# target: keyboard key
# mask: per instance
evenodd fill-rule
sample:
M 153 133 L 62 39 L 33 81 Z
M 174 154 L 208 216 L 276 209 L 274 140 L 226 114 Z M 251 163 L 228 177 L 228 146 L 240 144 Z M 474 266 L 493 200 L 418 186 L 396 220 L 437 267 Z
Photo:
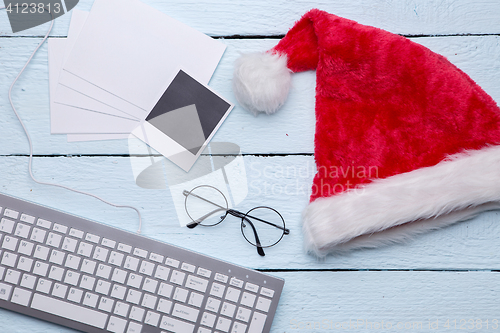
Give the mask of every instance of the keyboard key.
M 66 273 L 64 281 L 66 284 L 70 284 L 74 286 L 77 286 L 79 281 L 80 275 L 80 273 L 68 270 Z
M 188 290 L 178 287 L 177 287 L 174 292 L 173 299 L 184 303 L 187 299 L 188 294 Z
M 178 303 L 174 305 L 172 312 L 173 316 L 193 322 L 196 322 L 199 312 L 199 310 L 189 307 Z
M 232 330 L 231 328 L 231 333 L 245 333 L 247 327 L 248 326 L 242 323 L 236 322 L 233 325 Z
M 158 254 L 154 253 L 150 253 L 149 259 L 158 263 L 163 263 L 164 257 L 163 255 Z
M 49 278 L 54 280 L 61 281 L 64 275 L 64 269 L 61 268 L 56 266 L 52 266 L 50 269 L 49 276 Z
M 236 309 L 236 306 L 233 304 L 226 302 L 224 302 L 222 306 L 221 311 L 220 313 L 225 316 L 232 318 Z
M 105 297 L 101 297 L 98 308 L 101 310 L 108 312 L 111 312 L 112 308 L 114 304 L 114 300 Z
M 114 249 L 115 245 L 116 247 L 116 242 L 112 240 L 105 238 L 103 238 L 101 242 L 102 245 L 109 248 Z
M 18 252 L 25 255 L 30 256 L 32 255 L 33 247 L 34 249 L 34 244 L 30 242 L 22 240 L 21 240 L 20 244 L 18 248 Z
M 111 316 L 108 323 L 107 330 L 112 332 L 115 333 L 121 333 L 125 332 L 125 329 L 127 322 L 126 320 L 113 316 Z
M 151 309 L 155 309 L 157 300 L 157 297 L 152 295 L 146 294 L 145 294 L 141 303 L 142 306 Z
M 89 243 L 84 242 L 80 242 L 78 249 L 78 254 L 81 255 L 88 257 L 90 257 L 93 247 L 93 245 Z
M 15 251 L 17 247 L 18 239 L 14 237 L 9 236 L 5 236 L 3 241 L 2 244 L 2 248 L 7 250 L 14 251 Z
M 243 307 L 239 307 L 236 314 L 236 319 L 237 319 L 241 321 L 248 322 L 250 318 L 251 314 L 251 310 Z
M 206 291 L 208 284 L 208 280 L 196 276 L 190 275 L 189 275 L 186 281 L 185 287 L 204 293 Z
M 127 330 L 126 333 L 141 333 L 142 329 L 142 325 L 139 324 L 134 322 L 130 322 Z
M 41 245 L 37 245 L 35 249 L 35 251 L 33 255 L 34 257 L 42 260 L 46 260 L 48 256 L 49 252 L 49 248 Z
M 138 305 L 142 296 L 142 293 L 139 291 L 133 289 L 129 289 L 127 293 L 127 302 L 129 302 Z
M 256 309 L 260 310 L 264 312 L 268 312 L 269 308 L 271 304 L 271 300 L 268 299 L 263 297 L 259 297 L 256 304 Z
M 59 248 L 62 239 L 62 235 L 51 232 L 48 236 L 47 239 L 46 244 L 53 247 Z
M 168 300 L 164 299 L 160 299 L 160 300 L 158 303 L 158 305 L 157 310 L 163 313 L 168 314 L 169 314 L 172 306 L 172 302 Z
M 223 295 L 225 290 L 225 286 L 221 284 L 214 282 L 210 291 L 210 294 L 218 297 L 222 298 Z
M 98 295 L 88 292 L 86 292 L 84 297 L 83 304 L 88 306 L 94 308 L 98 305 L 97 304 L 99 297 Z
M 155 267 L 155 264 L 150 262 L 144 261 L 143 259 L 141 266 L 139 270 L 140 273 L 143 274 L 150 276 L 151 276 Z
M 123 317 L 125 317 L 127 316 L 130 305 L 129 305 L 126 303 L 117 301 L 117 302 L 113 311 L 113 313 Z
M 33 271 L 34 274 L 42 276 L 46 276 L 48 269 L 49 265 L 43 262 L 37 261 L 36 260 L 35 265 Z
M 165 283 L 160 283 L 160 288 L 159 286 L 158 294 L 167 298 L 170 298 L 171 295 L 173 290 L 173 286 L 169 284 Z
M 93 259 L 98 260 L 104 262 L 107 260 L 107 256 L 109 252 L 109 250 L 102 247 L 96 246 L 93 256 Z
M 238 288 L 242 288 L 244 283 L 245 282 L 241 280 L 234 277 L 230 279 L 230 283 L 229 284 Z
M 194 273 L 196 268 L 194 265 L 187 263 L 183 262 L 181 266 L 181 270 L 188 271 L 186 272 Z
M 50 229 L 52 224 L 52 222 L 39 218 L 37 221 L 36 225 L 41 227 L 43 228 Z
M 4 300 L 8 300 L 9 299 L 12 288 L 11 286 L 4 283 L 0 283 L 0 299 Z
M 219 317 L 217 321 L 216 329 L 217 329 L 224 332 L 228 332 L 231 324 L 231 320 L 228 319 L 223 317 Z
M 52 291 L 52 295 L 53 295 L 60 298 L 65 298 L 66 296 L 66 292 L 68 288 L 66 285 L 55 283 L 53 288 Z
M 227 283 L 228 279 L 228 276 L 218 273 L 216 273 L 215 276 L 215 280 L 223 283 Z
M 4 281 L 11 283 L 15 285 L 17 284 L 20 278 L 21 274 L 19 271 L 11 270 L 13 269 L 8 269 L 5 276 Z
M 241 299 L 240 303 L 251 308 L 253 307 L 256 297 L 255 295 L 247 292 L 244 292 Z
M 81 299 L 83 295 L 83 291 L 72 287 L 69 292 L 68 295 L 67 299 L 76 303 L 80 303 Z
M 135 248 L 133 254 L 140 257 L 145 259 L 146 258 L 147 258 L 148 251 L 138 248 Z
M 112 268 L 109 266 L 103 264 L 99 264 L 97 270 L 96 275 L 105 279 L 108 279 L 111 273 Z
M 80 257 L 75 256 L 70 254 L 68 254 L 67 258 L 66 256 L 65 266 L 72 269 L 77 270 L 79 266 L 81 260 Z M 90 273 L 93 274 L 93 273 L 94 272 Z
M 171 273 L 170 282 L 174 283 L 178 285 L 183 285 L 184 279 L 186 274 L 182 272 L 175 270 Z
M 103 280 L 99 280 L 96 286 L 95 290 L 96 292 L 104 295 L 108 295 L 109 290 L 111 286 L 111 283 L 108 282 Z
M 197 271 L 197 274 L 204 277 L 209 278 L 210 278 L 212 272 L 210 270 L 203 268 L 199 267 Z
M 43 243 L 45 239 L 46 231 L 39 228 L 33 228 L 33 230 L 31 234 L 30 240 L 41 243 Z
M 84 273 L 89 273 L 87 274 L 93 275 L 95 271 L 95 268 L 97 263 L 94 261 L 87 259 L 83 259 L 81 268 L 79 269 Z M 108 275 L 102 273 L 105 268 L 105 267 L 109 267 L 104 265 L 99 265 L 97 275 L 99 276 L 107 279 L 109 276 L 109 272 Z
M 8 209 L 6 208 L 4 211 L 4 215 L 13 219 L 17 219 L 19 215 L 19 212 L 15 211 L 16 210 Z
M 12 297 L 11 302 L 25 306 L 27 306 L 30 300 L 30 298 L 32 293 L 29 291 L 19 288 L 15 288 Z
M 108 263 L 109 263 L 116 266 L 121 266 L 122 263 L 124 258 L 124 254 L 118 252 L 112 251 L 109 258 Z
M 197 333 L 212 333 L 212 330 L 209 329 L 204 327 L 199 327 L 196 332 Z
M 111 297 L 121 299 L 119 300 L 123 300 L 125 296 L 127 289 L 126 287 L 116 284 L 114 284 L 111 293 Z
M 156 289 L 158 285 L 158 281 L 154 280 L 150 278 L 146 278 L 143 285 L 143 290 L 152 293 L 156 293 Z
M 130 273 L 128 278 L 127 281 L 127 285 L 138 289 L 140 288 L 143 277 L 139 275 L 132 273 Z
M 80 283 L 80 287 L 87 290 L 92 291 L 96 281 L 96 278 L 90 276 L 84 275 L 81 280 Z
M 23 238 L 28 238 L 31 227 L 28 225 L 22 223 L 18 223 L 16 227 L 16 229 L 14 233 L 17 236 Z
M 68 228 L 68 227 L 65 226 L 57 223 L 54 223 L 53 228 L 53 230 L 59 233 L 65 234 L 67 232 Z
M 201 323 L 203 325 L 208 327 L 213 328 L 216 319 L 216 315 L 206 312 L 204 312 L 202 316 Z
M 40 294 L 35 294 L 32 301 L 31 307 L 40 311 L 73 320 L 85 324 L 102 329 L 104 329 L 108 316 L 101 312 L 86 308 L 81 306 L 45 296 Z
M 146 324 L 157 327 L 160 319 L 160 314 L 150 311 L 148 311 L 146 315 L 145 322 L 144 320 L 145 324 Z
M 80 230 L 73 228 L 71 229 L 70 230 L 69 236 L 70 235 L 77 238 L 81 239 L 83 238 L 84 232 Z
M 247 333 L 261 333 L 264 327 L 267 316 L 263 314 L 258 312 L 254 312 L 253 318 L 251 319 L 250 326 Z
M 52 282 L 49 280 L 44 279 L 40 278 L 38 281 L 37 285 L 36 290 L 43 293 L 48 294 L 52 285 Z
M 4 218 L 3 217 L 0 221 L 0 231 L 6 233 L 12 233 L 14 226 L 14 221 Z
M 236 303 L 238 301 L 240 294 L 240 290 L 230 287 L 228 287 L 227 290 L 225 297 L 226 299 Z
M 123 270 L 116 268 L 115 268 L 112 275 L 111 280 L 119 283 L 122 284 L 125 282 L 127 276 L 127 272 Z
M 142 322 L 143 318 L 144 318 L 145 310 L 141 308 L 133 306 L 130 312 L 130 316 L 129 314 L 130 319 Z
M 211 297 L 209 297 L 206 304 L 205 308 L 210 311 L 217 313 L 219 309 L 221 301 Z
M 24 257 L 21 257 L 17 265 L 17 268 L 26 272 L 30 272 L 33 264 L 33 259 L 28 258 Z
M 258 285 L 247 282 L 245 286 L 245 289 L 252 292 L 257 293 L 259 288 L 259 286 Z
M 262 296 L 263 295 L 271 298 L 274 296 L 274 290 L 269 289 L 264 287 L 262 287 L 260 292 Z
M 3 265 L 11 267 L 15 267 L 18 255 L 7 252 L 4 252 L 1 263 Z
M 25 214 L 21 214 L 20 220 L 27 223 L 32 224 L 35 222 L 35 217 Z
M 169 317 L 165 316 L 163 316 L 160 326 L 161 329 L 164 329 L 174 333 L 192 333 L 194 330 L 194 325 L 186 322 Z
M 130 245 L 122 244 L 124 243 L 119 243 L 117 250 L 118 248 L 118 250 L 123 252 L 130 253 L 132 251 L 132 247 Z
M 89 242 L 91 242 L 97 244 L 99 243 L 100 239 L 100 237 L 96 235 L 89 233 L 87 233 L 85 237 L 85 240 Z
M 124 268 L 128 269 L 129 270 L 136 271 L 140 260 L 134 257 L 128 256 L 127 257 L 125 261 Z
M 191 292 L 191 295 L 190 293 L 188 304 L 196 307 L 200 307 L 203 301 L 204 297 L 202 294 L 194 293 L 196 292 Z
M 61 265 L 63 264 L 65 255 L 63 252 L 56 250 L 52 250 L 49 261 L 56 264 Z
M 170 270 L 169 268 L 162 266 L 157 266 L 157 268 L 154 277 L 166 281 L 168 280 L 168 278 Z
M 76 247 L 78 242 L 77 241 L 77 240 L 66 236 L 63 242 L 62 249 L 69 252 L 75 252 Z
M 167 258 L 165 264 L 172 267 L 177 268 L 178 268 L 180 263 L 179 260 L 178 260 L 171 258 Z

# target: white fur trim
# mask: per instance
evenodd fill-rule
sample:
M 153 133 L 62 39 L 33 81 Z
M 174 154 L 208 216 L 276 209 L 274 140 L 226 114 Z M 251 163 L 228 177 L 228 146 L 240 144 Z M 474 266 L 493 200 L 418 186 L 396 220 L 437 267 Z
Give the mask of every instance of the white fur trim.
M 330 197 L 317 199 L 308 205 L 303 214 L 303 228 L 306 249 L 321 256 L 331 252 L 342 251 L 365 247 L 373 247 L 388 243 L 404 241 L 412 236 L 471 218 L 483 211 L 500 208 L 500 146 L 494 146 L 475 151 L 470 151 L 452 156 L 448 159 L 432 167 L 423 168 L 375 181 L 363 187 Z
M 247 54 L 243 54 L 235 63 L 233 79 L 233 87 L 234 93 L 238 101 L 243 107 L 256 115 L 260 112 L 273 113 L 279 109 L 284 103 L 288 95 L 291 84 L 291 72 L 287 67 L 287 56 L 283 55 L 268 53 L 251 53 Z

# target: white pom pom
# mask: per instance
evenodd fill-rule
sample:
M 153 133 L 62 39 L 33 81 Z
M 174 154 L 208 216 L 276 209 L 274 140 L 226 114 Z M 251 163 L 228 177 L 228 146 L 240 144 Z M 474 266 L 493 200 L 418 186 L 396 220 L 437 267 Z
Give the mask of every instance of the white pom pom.
M 283 105 L 288 95 L 291 84 L 291 72 L 287 67 L 287 56 L 283 54 L 259 53 L 243 54 L 235 63 L 233 82 L 233 89 L 238 102 L 246 109 L 252 112 L 256 115 L 259 112 L 273 113 Z

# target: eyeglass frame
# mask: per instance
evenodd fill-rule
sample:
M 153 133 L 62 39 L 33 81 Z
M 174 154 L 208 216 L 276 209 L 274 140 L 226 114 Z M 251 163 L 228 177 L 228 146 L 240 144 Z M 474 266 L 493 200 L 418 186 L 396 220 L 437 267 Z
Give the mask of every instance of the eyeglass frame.
M 187 224 L 186 226 L 191 229 L 199 225 L 206 227 L 216 226 L 226 219 L 228 214 L 241 219 L 240 227 L 243 236 L 247 242 L 256 247 L 259 255 L 266 256 L 262 248 L 268 248 L 273 246 L 280 242 L 283 239 L 284 235 L 288 235 L 290 232 L 288 228 L 286 228 L 285 221 L 282 215 L 274 208 L 266 206 L 258 206 L 251 209 L 245 214 L 237 210 L 226 208 L 203 197 L 192 193 L 195 190 L 201 187 L 208 187 L 220 192 L 226 203 L 226 207 L 229 207 L 226 196 L 218 189 L 210 185 L 199 185 L 188 191 L 183 189 L 183 194 L 185 197 L 185 210 L 192 222 Z M 262 246 L 255 227 L 251 221 L 247 218 L 251 218 L 275 227 L 283 231 L 280 238 L 274 243 L 270 245 Z M 219 208 L 208 213 L 195 220 L 189 213 L 187 206 L 187 199 L 190 195 L 209 203 Z M 252 211 L 260 208 L 264 208 L 272 210 L 280 217 L 283 222 L 283 227 L 248 214 Z M 207 225 L 201 224 L 202 221 L 219 210 L 225 211 L 225 213 L 218 223 Z M 245 220 L 252 228 L 255 238 L 255 244 L 248 240 L 243 230 L 244 224 Z

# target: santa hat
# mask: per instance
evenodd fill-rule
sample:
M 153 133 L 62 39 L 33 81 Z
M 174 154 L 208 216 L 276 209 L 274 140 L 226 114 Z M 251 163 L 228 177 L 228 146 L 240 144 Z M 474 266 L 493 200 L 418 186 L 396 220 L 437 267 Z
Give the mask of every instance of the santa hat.
M 309 204 L 303 214 L 303 229 L 307 249 L 321 255 L 331 252 L 401 241 L 420 233 L 470 218 L 485 210 L 500 208 L 500 110 L 493 99 L 487 94 L 467 75 L 443 57 L 406 38 L 314 9 L 305 14 L 276 46 L 265 53 L 244 55 L 236 62 L 233 85 L 236 96 L 241 105 L 255 113 L 263 111 L 271 114 L 285 103 L 293 72 L 316 70 L 316 108 L 315 159 L 317 168 Z

